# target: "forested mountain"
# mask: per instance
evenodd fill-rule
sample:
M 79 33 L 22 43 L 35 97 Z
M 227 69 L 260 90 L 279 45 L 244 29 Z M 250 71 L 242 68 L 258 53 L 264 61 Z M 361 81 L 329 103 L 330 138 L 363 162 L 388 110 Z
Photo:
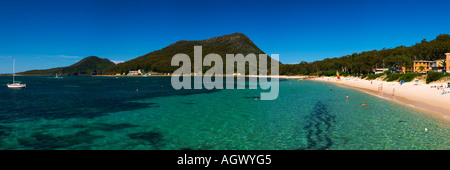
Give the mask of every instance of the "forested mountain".
M 18 73 L 16 74 L 25 75 L 57 75 L 55 74 L 62 75 L 76 76 L 93 75 L 98 75 L 103 74 L 103 70 L 106 68 L 114 66 L 115 64 L 106 58 L 104 59 L 94 56 L 89 56 L 74 64 L 70 66 L 66 67 L 61 67 L 49 69 L 41 70 L 32 70 L 24 72 Z
M 194 46 L 202 46 L 202 51 L 203 59 L 208 54 L 214 53 L 221 55 L 224 65 L 225 63 L 225 58 L 226 54 L 241 54 L 246 55 L 253 52 L 258 58 L 258 54 L 265 54 L 262 50 L 257 47 L 248 37 L 241 33 L 232 33 L 234 34 L 225 35 L 205 40 L 195 41 L 179 41 L 164 48 L 147 54 L 123 63 L 118 64 L 106 70 L 106 74 L 123 73 L 127 73 L 128 71 L 141 69 L 145 71 L 151 71 L 165 73 L 173 73 L 178 67 L 171 66 L 171 61 L 173 56 L 180 53 L 186 54 L 190 57 L 192 66 L 194 62 Z M 203 67 L 203 72 L 204 72 L 211 67 Z M 268 68 L 270 68 L 270 57 L 268 57 Z M 248 68 L 246 68 L 247 72 Z
M 322 73 L 328 70 L 338 70 L 345 73 L 352 74 L 367 74 L 373 68 L 377 66 L 381 67 L 384 59 L 385 67 L 400 66 L 412 67 L 412 60 L 430 60 L 445 59 L 445 53 L 450 52 L 450 35 L 445 34 L 441 34 L 433 40 L 429 41 L 424 40 L 409 47 L 401 46 L 395 48 L 378 50 L 368 51 L 344 56 L 337 58 L 329 58 L 319 61 L 309 62 L 302 62 L 298 64 L 285 64 L 280 66 L 280 74 L 285 75 L 314 75 L 318 73 Z

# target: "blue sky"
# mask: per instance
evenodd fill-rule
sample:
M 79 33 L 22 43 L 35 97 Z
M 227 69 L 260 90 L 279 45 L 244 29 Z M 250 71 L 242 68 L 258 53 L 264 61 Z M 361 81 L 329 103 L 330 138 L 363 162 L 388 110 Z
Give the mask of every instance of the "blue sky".
M 0 0 L 0 73 L 12 73 L 12 58 L 16 58 L 17 72 L 33 69 L 44 69 L 71 65 L 85 57 L 93 55 L 116 61 L 126 61 L 164 47 L 180 40 L 199 40 L 236 32 L 244 33 L 267 54 L 279 54 L 282 63 L 298 63 L 302 61 L 312 61 L 370 50 L 395 47 L 401 45 L 410 46 L 424 39 L 430 40 L 443 33 L 450 34 L 450 1 L 379 1 L 362 0 L 354 1 L 347 0 L 333 1 L 318 0 L 310 1 L 251 1 L 247 0 L 235 1 L 201 0 L 197 1 L 103 0 L 18 0 L 10 1 Z

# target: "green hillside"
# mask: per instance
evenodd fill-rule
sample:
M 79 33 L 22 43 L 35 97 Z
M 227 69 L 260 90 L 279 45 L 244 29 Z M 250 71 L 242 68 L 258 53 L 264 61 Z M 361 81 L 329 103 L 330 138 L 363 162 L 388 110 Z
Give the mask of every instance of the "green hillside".
M 191 59 L 191 63 L 194 63 L 193 56 L 194 58 L 194 46 L 202 46 L 202 53 L 203 57 L 211 53 L 219 54 L 223 59 L 225 65 L 225 58 L 226 54 L 236 54 L 240 53 L 246 55 L 250 53 L 259 54 L 265 54 L 262 50 L 257 47 L 248 37 L 241 33 L 232 33 L 234 34 L 225 35 L 205 40 L 195 41 L 179 41 L 164 48 L 147 54 L 123 63 L 118 64 L 110 68 L 105 71 L 106 74 L 127 73 L 128 71 L 141 69 L 145 71 L 151 71 L 165 73 L 172 73 L 179 67 L 171 67 L 171 61 L 173 56 L 179 53 L 187 54 Z M 268 68 L 270 68 L 270 57 L 268 57 Z M 208 67 L 203 67 L 203 72 L 210 68 Z
M 54 74 L 69 76 L 79 76 L 94 75 L 98 75 L 103 74 L 103 70 L 109 67 L 111 67 L 115 65 L 114 63 L 107 59 L 103 59 L 95 56 L 89 56 L 74 64 L 70 66 L 66 67 L 61 67 L 49 69 L 41 70 L 32 70 L 24 72 L 18 73 L 16 74 L 23 75 L 56 75 Z
M 298 64 L 286 64 L 280 66 L 280 74 L 287 75 L 314 75 L 324 73 L 329 70 L 337 70 L 349 74 L 365 74 L 369 73 L 371 69 L 377 66 L 381 67 L 384 61 L 385 67 L 394 67 L 392 66 L 400 67 L 405 66 L 411 68 L 413 60 L 430 60 L 445 59 L 445 53 L 450 52 L 450 35 L 445 34 L 441 34 L 433 40 L 429 41 L 424 40 L 409 47 L 401 46 L 394 48 L 378 50 L 367 51 L 344 56 L 337 58 L 328 58 L 320 61 L 308 62 L 301 62 Z

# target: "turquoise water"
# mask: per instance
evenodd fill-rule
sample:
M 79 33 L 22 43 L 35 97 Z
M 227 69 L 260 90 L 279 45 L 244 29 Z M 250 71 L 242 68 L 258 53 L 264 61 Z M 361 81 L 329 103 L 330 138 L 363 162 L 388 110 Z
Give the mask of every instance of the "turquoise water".
M 11 82 L 10 77 L 0 77 L 0 149 L 122 149 L 169 150 L 190 149 L 197 150 L 214 149 L 234 150 L 249 149 L 264 150 L 269 149 L 282 150 L 305 149 L 309 150 L 372 149 L 450 149 L 450 123 L 418 111 L 410 107 L 391 102 L 356 90 L 334 86 L 330 87 L 321 82 L 288 80 L 280 82 L 280 93 L 278 99 L 271 101 L 253 100 L 260 96 L 261 90 L 244 89 L 240 90 L 175 90 L 170 86 L 170 77 L 126 78 L 102 77 L 66 77 L 62 79 L 56 79 L 49 77 L 16 77 L 21 81 L 28 84 L 28 89 L 18 90 L 6 88 L 6 83 Z M 368 107 L 361 107 L 360 103 L 368 103 Z M 344 98 L 347 93 L 351 97 L 348 101 Z

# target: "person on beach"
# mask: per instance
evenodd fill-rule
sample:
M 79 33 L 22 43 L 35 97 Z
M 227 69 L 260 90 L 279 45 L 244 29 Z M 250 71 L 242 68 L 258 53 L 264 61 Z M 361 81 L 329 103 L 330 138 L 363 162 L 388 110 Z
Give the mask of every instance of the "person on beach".
M 380 91 L 382 95 L 383 93 L 383 84 L 381 82 Z

